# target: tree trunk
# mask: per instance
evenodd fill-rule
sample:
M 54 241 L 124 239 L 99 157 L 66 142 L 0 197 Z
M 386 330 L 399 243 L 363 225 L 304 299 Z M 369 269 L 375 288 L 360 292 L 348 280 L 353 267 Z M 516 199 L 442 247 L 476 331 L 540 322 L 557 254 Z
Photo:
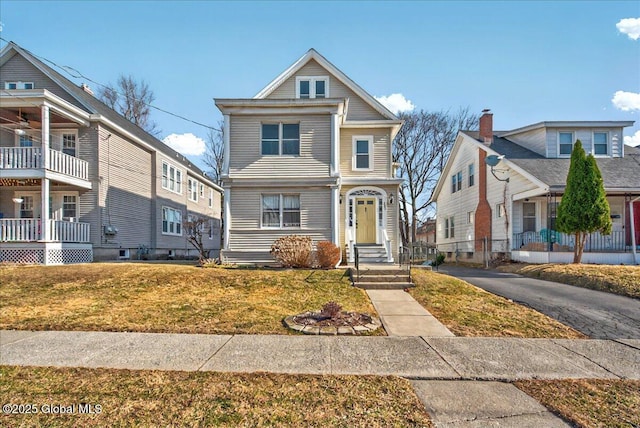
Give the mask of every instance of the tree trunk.
M 585 243 L 586 239 L 586 233 L 577 231 L 575 234 L 575 241 L 574 256 L 573 263 L 580 264 L 583 253 Z

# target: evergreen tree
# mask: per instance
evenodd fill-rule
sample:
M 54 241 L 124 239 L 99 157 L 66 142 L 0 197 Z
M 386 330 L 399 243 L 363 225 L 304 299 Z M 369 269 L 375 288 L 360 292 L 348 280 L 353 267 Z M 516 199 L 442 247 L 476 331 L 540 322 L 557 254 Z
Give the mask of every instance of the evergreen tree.
M 586 156 L 580 140 L 577 140 L 572 151 L 571 160 L 565 191 L 558 209 L 557 226 L 559 231 L 575 235 L 574 258 L 573 263 L 580 263 L 587 235 L 596 231 L 605 234 L 610 234 L 612 227 L 610 216 L 610 208 L 606 198 L 602 176 L 593 155 Z

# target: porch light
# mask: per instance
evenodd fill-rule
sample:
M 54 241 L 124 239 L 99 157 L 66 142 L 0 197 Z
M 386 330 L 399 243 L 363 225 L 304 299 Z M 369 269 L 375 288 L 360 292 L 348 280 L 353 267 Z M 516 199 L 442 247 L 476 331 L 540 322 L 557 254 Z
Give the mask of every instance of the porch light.
M 16 135 L 21 136 L 26 134 L 26 132 L 22 129 L 18 128 L 17 127 L 14 131 Z
M 339 196 L 339 204 L 342 204 L 343 202 L 343 196 L 341 193 Z
M 394 199 L 394 194 L 392 193 L 390 193 L 388 200 L 389 205 L 393 205 Z
M 504 157 L 504 155 L 499 156 L 495 155 L 490 155 L 485 158 L 485 162 L 490 168 L 492 175 L 499 181 L 509 182 L 509 178 L 503 179 L 499 178 L 495 173 L 495 172 L 499 172 L 503 173 L 508 171 L 506 170 L 502 170 L 494 169 L 498 164 Z
M 13 200 L 12 201 L 16 204 L 22 204 L 23 200 L 23 198 L 15 197 L 11 199 Z

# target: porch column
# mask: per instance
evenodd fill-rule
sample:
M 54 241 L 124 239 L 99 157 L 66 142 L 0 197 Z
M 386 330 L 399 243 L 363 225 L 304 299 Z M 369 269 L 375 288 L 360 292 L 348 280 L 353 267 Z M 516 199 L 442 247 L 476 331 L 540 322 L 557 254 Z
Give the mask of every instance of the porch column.
M 49 180 L 46 176 L 46 172 L 49 168 L 49 146 L 50 124 L 49 107 L 44 104 L 41 108 L 42 123 L 41 128 L 42 135 L 41 142 L 42 157 L 43 167 L 45 171 L 45 175 L 42 179 L 41 186 L 41 200 L 40 231 L 40 240 L 46 241 L 50 241 L 49 226 L 48 222 L 49 218 L 49 203 L 50 185 Z
M 331 176 L 339 176 L 340 170 L 340 165 L 339 167 L 340 159 L 340 136 L 339 115 L 335 112 L 331 117 L 331 165 L 330 172 Z
M 229 250 L 229 242 L 231 223 L 232 222 L 230 208 L 230 189 L 225 187 L 224 192 L 224 208 L 223 206 L 224 211 L 223 218 L 224 222 L 223 241 L 223 250 Z
M 230 145 L 230 117 L 229 113 L 224 115 L 223 138 L 223 157 L 222 176 L 228 176 L 229 172 Z
M 340 249 L 339 235 L 340 217 L 340 213 L 339 192 L 340 190 L 338 186 L 332 186 L 331 189 L 331 228 L 332 242 Z

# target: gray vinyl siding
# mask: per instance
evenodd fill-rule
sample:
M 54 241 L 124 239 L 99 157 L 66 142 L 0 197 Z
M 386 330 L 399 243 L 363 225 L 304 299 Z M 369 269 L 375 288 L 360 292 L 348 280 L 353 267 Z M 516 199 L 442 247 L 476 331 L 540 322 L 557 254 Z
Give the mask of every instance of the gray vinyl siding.
M 101 217 L 103 226 L 110 224 L 118 228 L 118 233 L 106 243 L 110 246 L 120 246 L 124 248 L 136 248 L 141 245 L 151 246 L 151 230 L 150 223 L 152 200 L 152 177 L 150 173 L 151 153 L 121 137 L 114 131 L 100 126 L 101 138 L 99 159 L 100 165 L 100 175 L 102 179 L 101 193 L 99 202 L 103 208 Z
M 331 115 L 292 115 L 290 116 L 232 116 L 231 120 L 230 171 L 230 176 L 234 178 L 299 177 L 303 171 L 305 177 L 325 177 L 329 175 L 331 152 Z M 261 123 L 279 123 L 300 123 L 300 156 L 261 156 Z
M 546 156 L 547 147 L 545 129 L 537 129 L 533 130 L 506 137 L 510 140 L 526 148 L 543 156 Z
M 79 217 L 79 222 L 90 223 L 90 236 L 91 242 L 95 245 L 99 245 L 101 241 L 101 237 L 100 210 L 98 202 L 98 197 L 100 189 L 100 176 L 98 168 L 98 134 L 95 123 L 91 128 L 78 128 L 77 153 L 78 157 L 88 162 L 88 177 L 92 184 L 92 188 L 80 194 L 78 203 Z
M 269 251 L 273 242 L 280 237 L 288 235 L 300 235 L 311 236 L 314 241 L 331 240 L 331 201 L 330 188 L 305 188 L 287 187 L 274 190 L 273 188 L 255 189 L 236 188 L 232 189 L 230 201 L 231 209 L 232 226 L 230 236 L 230 250 L 261 251 Z M 301 224 L 300 228 L 274 229 L 260 229 L 261 201 L 261 195 L 274 193 L 293 194 L 300 194 Z
M 329 96 L 332 98 L 349 98 L 349 104 L 347 116 L 347 120 L 373 120 L 386 119 L 377 111 L 333 75 L 332 75 L 323 67 L 314 60 L 311 60 L 296 73 L 284 82 L 266 98 L 282 99 L 295 98 L 296 94 L 295 81 L 296 83 L 296 76 L 329 76 Z
M 388 129 L 373 128 L 369 129 L 363 129 L 341 128 L 340 145 L 340 171 L 343 177 L 391 178 L 391 168 L 390 133 Z M 373 171 L 363 171 L 353 170 L 353 136 L 373 136 Z
M 45 89 L 76 106 L 86 110 L 80 103 L 67 92 L 23 57 L 15 53 L 5 64 L 2 65 L 1 88 L 4 89 L 6 82 L 20 81 L 25 82 L 33 82 L 35 89 Z

